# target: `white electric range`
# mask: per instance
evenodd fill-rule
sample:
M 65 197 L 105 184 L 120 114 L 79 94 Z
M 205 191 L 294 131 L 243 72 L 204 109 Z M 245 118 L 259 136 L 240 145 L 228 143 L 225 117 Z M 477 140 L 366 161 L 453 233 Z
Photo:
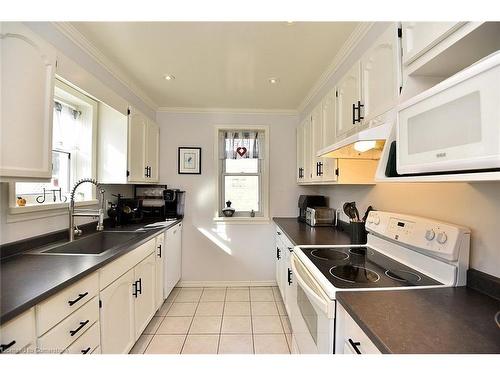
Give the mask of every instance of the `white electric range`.
M 336 292 L 344 290 L 356 291 L 446 287 L 465 285 L 469 260 L 470 230 L 463 227 L 424 218 L 388 212 L 371 211 L 367 219 L 368 240 L 366 245 L 296 246 L 293 250 L 291 266 L 295 286 L 291 292 L 290 317 L 293 334 L 294 351 L 306 354 L 321 353 L 330 354 L 335 352 L 335 338 Z

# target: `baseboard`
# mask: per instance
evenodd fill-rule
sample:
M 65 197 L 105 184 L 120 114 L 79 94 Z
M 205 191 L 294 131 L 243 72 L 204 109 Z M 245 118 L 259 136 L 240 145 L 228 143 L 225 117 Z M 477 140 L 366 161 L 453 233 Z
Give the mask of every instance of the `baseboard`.
M 275 280 L 263 281 L 185 281 L 181 280 L 175 287 L 247 287 L 251 286 L 256 287 L 272 286 L 276 286 L 277 284 Z

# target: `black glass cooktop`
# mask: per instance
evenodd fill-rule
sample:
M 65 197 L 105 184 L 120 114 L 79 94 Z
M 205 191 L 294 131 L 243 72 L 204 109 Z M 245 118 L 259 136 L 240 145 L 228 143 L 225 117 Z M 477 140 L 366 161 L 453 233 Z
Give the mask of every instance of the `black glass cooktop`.
M 302 251 L 325 276 L 336 288 L 375 288 L 420 286 L 441 285 L 441 283 L 370 248 L 365 247 L 353 248 L 346 247 L 344 248 L 301 248 Z

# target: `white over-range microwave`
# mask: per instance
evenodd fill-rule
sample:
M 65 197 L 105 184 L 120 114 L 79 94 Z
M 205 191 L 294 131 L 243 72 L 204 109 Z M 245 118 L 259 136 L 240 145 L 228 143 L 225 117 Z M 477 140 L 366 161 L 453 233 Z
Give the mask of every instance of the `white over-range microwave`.
M 419 174 L 455 172 L 470 172 L 492 170 L 500 170 L 500 50 L 402 104 L 397 109 L 397 170 L 399 174 Z

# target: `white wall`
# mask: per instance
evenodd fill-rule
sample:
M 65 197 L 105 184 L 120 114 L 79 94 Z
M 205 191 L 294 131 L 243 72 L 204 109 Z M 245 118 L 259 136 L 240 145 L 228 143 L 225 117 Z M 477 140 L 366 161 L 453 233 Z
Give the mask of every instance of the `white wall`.
M 407 184 L 385 183 L 370 187 L 364 186 L 346 186 L 324 187 L 319 189 L 309 188 L 330 197 L 330 207 L 341 208 L 344 201 L 356 201 L 361 216 L 371 204 L 375 209 L 409 214 L 432 218 L 469 227 L 472 231 L 471 238 L 471 247 L 470 266 L 481 271 L 500 277 L 500 182 L 470 184 L 464 183 L 413 183 Z
M 231 224 L 217 223 L 213 221 L 216 196 L 216 167 L 214 159 L 215 141 L 215 125 L 270 125 L 270 216 L 297 216 L 297 198 L 300 190 L 295 181 L 296 130 L 297 120 L 296 116 L 249 114 L 179 114 L 158 112 L 157 118 L 160 128 L 160 181 L 171 187 L 186 190 L 186 201 L 183 240 L 183 259 L 182 280 L 190 282 L 201 281 L 274 281 L 273 224 Z M 177 175 L 177 150 L 178 146 L 198 146 L 202 148 L 202 175 Z

